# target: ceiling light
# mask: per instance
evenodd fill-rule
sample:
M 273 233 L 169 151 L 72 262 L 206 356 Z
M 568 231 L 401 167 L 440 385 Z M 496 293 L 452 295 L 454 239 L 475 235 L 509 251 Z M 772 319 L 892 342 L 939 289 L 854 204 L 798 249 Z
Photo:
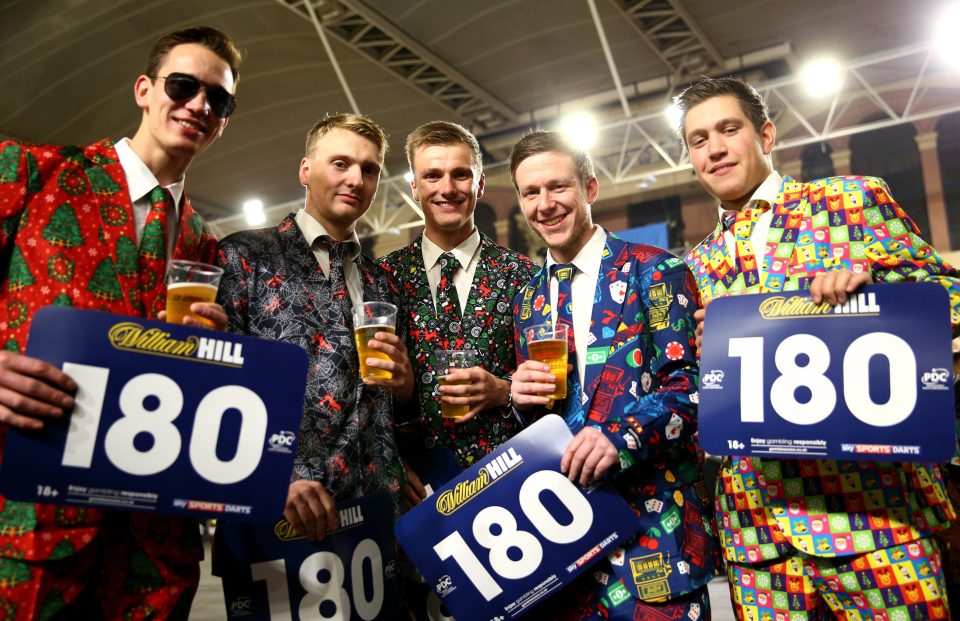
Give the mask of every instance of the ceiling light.
M 586 112 L 578 112 L 566 116 L 561 122 L 560 127 L 560 131 L 570 143 L 576 147 L 584 150 L 588 150 L 596 143 L 597 133 L 595 121 L 592 115 Z
M 404 180 L 409 184 L 413 182 L 414 178 L 414 174 L 413 172 L 408 170 L 403 176 Z
M 677 130 L 680 126 L 682 120 L 683 114 L 678 104 L 674 103 L 670 103 L 664 110 L 664 115 L 668 122 L 671 129 Z
M 251 199 L 243 203 L 243 209 L 246 216 L 247 223 L 252 226 L 255 226 L 264 224 L 266 220 L 263 203 L 260 199 Z
M 801 80 L 809 96 L 814 97 L 825 97 L 834 94 L 839 91 L 842 85 L 842 71 L 837 61 L 831 58 L 820 58 L 807 63 L 802 69 L 800 73 Z
M 945 62 L 954 67 L 960 67 L 960 39 L 957 35 L 957 30 L 960 25 L 960 3 L 953 2 L 940 15 L 935 28 L 934 44 L 938 54 Z

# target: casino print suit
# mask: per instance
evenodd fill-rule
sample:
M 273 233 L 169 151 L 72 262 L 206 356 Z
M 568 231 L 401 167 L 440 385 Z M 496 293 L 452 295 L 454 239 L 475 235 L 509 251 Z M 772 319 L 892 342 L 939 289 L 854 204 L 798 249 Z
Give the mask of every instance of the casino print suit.
M 720 561 L 708 509 L 702 499 L 706 497 L 700 458 L 695 444 L 697 385 L 693 313 L 700 301 L 692 278 L 680 259 L 658 248 L 626 242 L 608 232 L 595 292 L 583 386 L 585 423 L 601 430 L 619 451 L 620 470 L 607 476 L 636 513 L 641 525 L 637 536 L 596 567 L 621 579 L 634 596 L 647 601 L 661 601 L 699 589 L 711 579 Z M 514 300 L 515 336 L 519 360 L 527 359 L 527 346 L 522 332 L 525 327 L 551 321 L 548 271 L 542 269 Z
M 734 562 L 756 562 L 781 556 L 792 547 L 812 555 L 830 557 L 857 554 L 913 541 L 940 529 L 956 516 L 946 496 L 938 467 L 921 464 L 733 457 L 724 461 L 717 488 L 717 515 L 725 559 Z M 893 283 L 911 280 L 942 284 L 948 291 L 955 334 L 960 317 L 960 272 L 945 264 L 933 248 L 919 236 L 919 229 L 893 199 L 884 180 L 875 177 L 846 176 L 801 183 L 787 177 L 774 204 L 762 279 L 752 285 L 746 284 L 724 242 L 720 225 L 685 257 L 705 301 L 721 296 L 808 289 L 816 272 L 844 269 L 860 272 L 869 270 L 875 282 Z

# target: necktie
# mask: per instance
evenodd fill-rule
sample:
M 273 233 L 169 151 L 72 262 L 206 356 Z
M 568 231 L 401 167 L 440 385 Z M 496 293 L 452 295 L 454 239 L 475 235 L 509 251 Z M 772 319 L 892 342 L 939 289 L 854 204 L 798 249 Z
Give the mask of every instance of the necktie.
M 761 215 L 771 208 L 768 202 L 762 201 L 757 201 L 754 207 L 744 209 L 739 212 L 729 210 L 724 212 L 721 218 L 724 227 L 732 231 L 736 240 L 736 270 L 744 275 L 744 284 L 749 287 L 759 283 L 759 266 L 755 254 L 751 237 L 755 226 Z
M 330 295 L 333 302 L 339 305 L 343 318 L 343 324 L 346 329 L 352 332 L 353 328 L 352 311 L 352 305 L 345 279 L 345 266 L 346 254 L 352 246 L 352 242 L 338 242 L 329 237 L 325 236 L 320 238 L 319 245 L 327 250 L 329 258 L 329 271 L 328 278 L 330 285 Z
M 175 209 L 171 194 L 161 186 L 156 186 L 149 194 L 151 206 L 147 216 L 138 251 L 138 279 L 140 291 L 140 301 L 145 317 L 155 317 L 165 304 L 165 296 L 160 295 L 165 287 L 165 271 L 167 247 L 167 230 L 168 214 Z
M 440 256 L 441 275 L 437 290 L 437 303 L 438 315 L 445 314 L 451 332 L 459 333 L 461 321 L 461 306 L 454 280 L 455 273 L 461 266 L 456 257 L 449 251 Z
M 558 287 L 557 291 L 556 320 L 557 325 L 564 324 L 568 326 L 568 362 L 573 365 L 572 372 L 567 373 L 567 397 L 563 406 L 563 415 L 569 428 L 575 434 L 583 427 L 585 420 L 582 404 L 582 393 L 576 354 L 576 350 L 572 312 L 572 293 L 571 286 L 573 277 L 578 269 L 573 264 L 555 264 L 551 266 L 551 277 L 555 279 Z

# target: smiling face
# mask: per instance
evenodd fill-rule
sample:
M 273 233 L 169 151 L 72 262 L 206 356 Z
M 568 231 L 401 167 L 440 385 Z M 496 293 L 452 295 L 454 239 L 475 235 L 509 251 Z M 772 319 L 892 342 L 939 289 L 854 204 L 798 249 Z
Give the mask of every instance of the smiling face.
M 703 188 L 719 200 L 725 209 L 740 210 L 772 170 L 768 156 L 775 142 L 776 130 L 772 122 L 766 121 L 758 132 L 744 112 L 738 100 L 733 95 L 720 95 L 706 100 L 690 108 L 685 117 L 685 139 L 695 173 Z
M 467 144 L 457 143 L 440 145 L 436 144 L 420 146 L 415 152 L 413 159 L 414 178 L 411 182 L 413 197 L 421 206 L 424 212 L 426 234 L 435 243 L 447 250 L 455 247 L 470 235 L 474 228 L 474 213 L 477 201 L 483 194 L 484 178 L 473 158 L 473 151 Z
M 227 119 L 218 118 L 209 107 L 203 87 L 190 100 L 174 101 L 165 93 L 164 80 L 141 75 L 135 84 L 135 98 L 143 113 L 140 128 L 132 140 L 133 148 L 163 183 L 163 168 L 168 166 L 180 172 L 173 180 L 182 176 L 182 170 L 220 136 L 227 124 Z M 173 73 L 188 74 L 209 85 L 219 85 L 231 93 L 236 89 L 231 67 L 224 59 L 202 45 L 190 43 L 178 45 L 171 49 L 157 70 L 157 76 L 165 77 Z
M 337 127 L 327 132 L 314 143 L 311 153 L 302 159 L 299 172 L 300 183 L 307 188 L 306 211 L 326 228 L 331 235 L 342 242 L 353 232 L 355 223 L 369 208 L 376 194 L 381 170 L 381 155 L 375 143 L 349 130 Z
M 554 151 L 547 151 L 535 154 L 522 160 L 515 168 L 514 179 L 519 193 L 520 205 L 529 226 L 548 246 L 554 259 L 564 263 L 573 260 L 594 232 L 590 205 L 598 198 L 599 184 L 596 177 L 590 177 L 583 188 L 575 163 L 570 156 Z

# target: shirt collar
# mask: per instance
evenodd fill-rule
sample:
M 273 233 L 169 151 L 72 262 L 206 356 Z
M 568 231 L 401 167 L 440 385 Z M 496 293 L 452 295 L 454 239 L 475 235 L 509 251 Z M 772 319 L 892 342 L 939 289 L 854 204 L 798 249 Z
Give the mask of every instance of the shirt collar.
M 607 232 L 600 226 L 594 224 L 594 231 L 591 237 L 570 263 L 576 267 L 581 273 L 593 275 L 599 273 L 603 255 L 603 251 L 607 238 Z M 549 271 L 550 267 L 558 262 L 553 258 L 552 254 L 548 249 L 546 257 L 546 263 L 545 267 Z
M 324 236 L 328 236 L 332 237 L 327 231 L 323 225 L 307 212 L 305 208 L 301 208 L 295 215 L 295 221 L 302 233 L 309 247 L 313 247 L 318 238 Z M 350 245 L 345 256 L 345 260 L 354 261 L 360 254 L 360 243 L 359 238 L 355 230 L 354 230 L 349 238 L 343 242 L 350 243 Z
M 133 150 L 126 137 L 115 143 L 116 152 L 127 181 L 131 202 L 134 203 L 147 196 L 156 187 L 160 184 L 153 173 Z M 179 207 L 184 188 L 185 176 L 181 178 L 172 184 L 164 186 L 171 194 L 175 204 Z
M 457 246 L 450 251 L 459 262 L 462 268 L 466 268 L 472 260 L 478 249 L 481 241 L 478 229 L 475 227 L 471 235 Z M 424 266 L 427 271 L 431 270 L 445 251 L 436 244 L 424 233 L 422 237 L 421 247 L 423 256 Z
M 754 192 L 751 196 L 750 200 L 745 204 L 745 208 L 754 206 L 757 201 L 763 201 L 772 206 L 774 205 L 783 185 L 783 180 L 777 171 L 773 170 L 768 176 Z M 718 204 L 718 219 L 722 220 L 723 214 L 725 210 L 722 204 Z

